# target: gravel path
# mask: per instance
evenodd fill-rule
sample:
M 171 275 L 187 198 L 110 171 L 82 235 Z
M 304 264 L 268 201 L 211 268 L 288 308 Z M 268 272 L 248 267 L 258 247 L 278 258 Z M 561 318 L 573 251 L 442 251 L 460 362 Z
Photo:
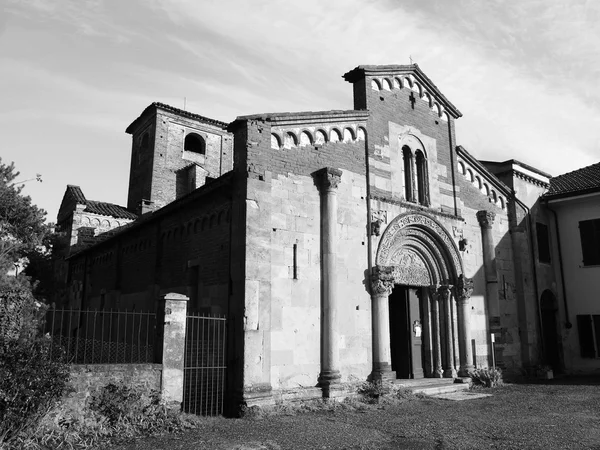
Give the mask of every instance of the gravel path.
M 241 419 L 216 418 L 203 420 L 197 429 L 181 434 L 142 439 L 114 448 L 120 450 L 148 449 L 167 450 L 201 449 L 216 450 L 233 449 L 237 450 L 322 449 L 511 449 L 600 449 L 600 379 L 594 380 L 578 380 L 579 384 L 557 381 L 541 384 L 510 384 L 484 393 L 494 393 L 491 397 L 461 401 L 454 401 L 430 398 L 408 400 L 398 404 L 373 406 L 340 405 L 329 410 L 324 409 L 306 412 L 288 409 L 277 414 L 269 414 Z

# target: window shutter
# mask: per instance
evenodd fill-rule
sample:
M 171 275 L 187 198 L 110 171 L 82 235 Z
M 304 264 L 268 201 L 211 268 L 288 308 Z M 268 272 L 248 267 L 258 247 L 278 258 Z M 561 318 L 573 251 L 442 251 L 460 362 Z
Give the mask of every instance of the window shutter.
M 592 318 L 594 328 L 596 347 L 596 357 L 600 356 L 600 315 L 593 315 Z
M 600 264 L 600 219 L 593 220 L 588 220 L 579 222 L 580 235 L 581 241 L 583 260 L 583 265 L 586 266 Z
M 579 334 L 580 347 L 581 353 L 581 357 L 586 358 L 593 358 L 596 356 L 595 353 L 593 333 L 592 324 L 592 316 L 588 315 L 577 315 L 577 322 Z

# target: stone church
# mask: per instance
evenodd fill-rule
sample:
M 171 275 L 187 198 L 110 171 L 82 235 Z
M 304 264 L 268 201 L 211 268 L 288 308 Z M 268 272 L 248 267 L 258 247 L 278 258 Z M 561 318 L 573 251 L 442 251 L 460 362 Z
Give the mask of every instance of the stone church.
M 229 124 L 159 103 L 150 104 L 126 129 L 132 137 L 130 180 L 126 207 L 87 199 L 79 186 L 67 186 L 56 225 L 70 240 L 60 274 L 68 285 L 68 305 L 75 307 L 152 309 L 157 298 L 170 291 L 189 296 L 188 309 L 229 316 L 228 383 L 237 400 L 253 404 L 294 397 L 335 396 L 338 389 L 368 379 L 463 377 L 474 368 L 496 365 L 515 374 L 552 360 L 557 371 L 564 369 L 559 338 L 556 345 L 557 358 L 549 358 L 544 349 L 539 301 L 542 291 L 557 292 L 554 266 L 539 262 L 535 222 L 546 217 L 538 201 L 549 185 L 551 176 L 518 161 L 481 161 L 456 142 L 455 123 L 463 114 L 419 68 L 415 65 L 358 66 L 342 76 L 353 90 L 354 109 L 241 116 Z

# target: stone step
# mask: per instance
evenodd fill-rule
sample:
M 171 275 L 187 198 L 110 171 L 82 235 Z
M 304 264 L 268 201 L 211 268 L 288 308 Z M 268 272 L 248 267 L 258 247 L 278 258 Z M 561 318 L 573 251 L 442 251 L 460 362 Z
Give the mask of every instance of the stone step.
M 429 396 L 443 394 L 448 394 L 457 392 L 468 391 L 470 387 L 470 382 L 456 382 L 451 379 L 430 379 L 408 380 L 398 379 L 393 381 L 395 385 L 403 387 L 410 390 L 414 393 L 418 393 Z

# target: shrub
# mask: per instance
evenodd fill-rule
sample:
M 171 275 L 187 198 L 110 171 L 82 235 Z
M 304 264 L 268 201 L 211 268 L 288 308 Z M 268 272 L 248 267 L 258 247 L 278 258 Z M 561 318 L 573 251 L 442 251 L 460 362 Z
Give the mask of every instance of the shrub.
M 385 399 L 390 401 L 409 400 L 416 398 L 415 394 L 410 390 L 394 384 L 393 383 L 377 380 L 378 381 L 364 382 L 359 385 L 357 391 L 368 403 L 376 403 Z
M 24 289 L 12 289 L 0 291 L 0 444 L 8 443 L 20 434 L 31 430 L 62 395 L 68 381 L 69 372 L 68 367 L 60 357 L 51 359 L 50 354 L 57 355 L 50 340 L 39 334 L 38 323 L 45 310 L 44 306 L 35 301 L 30 292 Z
M 60 360 L 50 360 L 51 342 L 43 338 L 38 338 L 31 341 L 12 341 L 4 344 L 0 357 L 0 444 L 9 441 L 20 433 L 25 432 L 37 424 L 44 415 L 62 395 L 67 383 L 69 374 L 68 366 Z
M 503 383 L 502 371 L 498 368 L 480 368 L 473 371 L 468 374 L 472 380 L 474 385 L 486 387 L 494 387 L 501 386 Z

